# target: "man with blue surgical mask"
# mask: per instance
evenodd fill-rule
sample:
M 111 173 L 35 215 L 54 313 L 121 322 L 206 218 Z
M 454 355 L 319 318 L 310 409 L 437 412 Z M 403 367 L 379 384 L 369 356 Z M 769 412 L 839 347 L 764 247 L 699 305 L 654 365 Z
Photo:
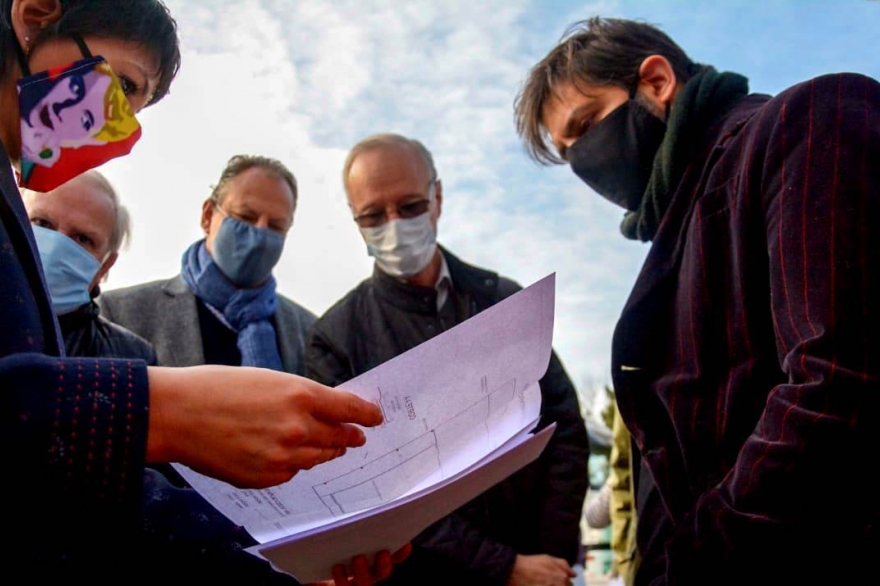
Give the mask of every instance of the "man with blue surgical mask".
M 93 299 L 100 294 L 99 284 L 117 260 L 119 251 L 130 235 L 130 218 L 112 186 L 100 172 L 92 170 L 80 175 L 48 193 L 23 190 L 23 200 L 32 225 L 53 307 L 58 318 L 68 356 L 139 358 L 146 360 L 148 364 L 156 364 L 156 354 L 151 344 L 139 336 L 101 317 Z
M 333 387 L 397 356 L 517 292 L 522 287 L 496 273 L 466 264 L 437 243 L 437 229 L 443 202 L 443 189 L 430 152 L 418 141 L 394 134 L 381 134 L 366 138 L 351 150 L 344 165 L 343 180 L 352 216 L 375 262 L 374 273 L 328 310 L 313 326 L 306 347 L 306 375 Z M 540 381 L 542 396 L 542 427 L 554 421 L 558 427 L 549 445 L 537 461 L 425 531 L 413 541 L 413 555 L 396 569 L 388 584 L 450 584 L 569 585 L 579 547 L 579 525 L 587 484 L 588 439 L 573 385 L 554 352 L 546 374 Z
M 237 155 L 230 159 L 207 200 L 202 204 L 201 225 L 206 237 L 192 244 L 182 256 L 181 273 L 173 278 L 106 292 L 99 301 L 107 318 L 140 334 L 155 345 L 160 365 L 189 366 L 204 364 L 219 364 L 261 367 L 297 374 L 303 374 L 302 351 L 307 330 L 316 318 L 310 311 L 277 293 L 272 271 L 282 252 L 286 236 L 293 223 L 297 197 L 297 185 L 293 174 L 279 161 L 263 156 Z

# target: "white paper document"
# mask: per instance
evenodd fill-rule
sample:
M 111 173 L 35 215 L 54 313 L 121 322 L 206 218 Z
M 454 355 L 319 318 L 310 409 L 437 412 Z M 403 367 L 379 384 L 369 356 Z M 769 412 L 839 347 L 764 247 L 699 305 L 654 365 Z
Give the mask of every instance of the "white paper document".
M 347 562 L 353 554 L 398 548 L 428 526 L 537 457 L 550 435 L 525 437 L 538 421 L 541 397 L 537 381 L 544 375 L 551 355 L 555 278 L 552 274 L 455 327 L 338 387 L 378 403 L 386 418 L 381 426 L 365 430 L 367 444 L 337 459 L 296 475 L 287 483 L 263 490 L 242 490 L 175 465 L 188 482 L 234 523 L 244 526 L 261 545 L 252 548 L 303 582 L 329 578 L 333 563 Z M 443 497 L 441 501 L 429 498 L 433 490 Z M 447 510 L 443 501 L 459 503 Z M 393 513 L 395 507 L 416 509 Z
M 294 575 L 302 583 L 311 583 L 330 578 L 330 568 L 337 564 L 348 564 L 354 555 L 382 550 L 396 551 L 435 521 L 449 514 L 537 458 L 546 446 L 555 428 L 553 424 L 533 436 L 526 431 L 519 433 L 506 444 L 471 467 L 437 484 L 415 492 L 378 507 L 351 516 L 341 521 L 251 548 L 251 552 L 270 561 L 277 570 Z

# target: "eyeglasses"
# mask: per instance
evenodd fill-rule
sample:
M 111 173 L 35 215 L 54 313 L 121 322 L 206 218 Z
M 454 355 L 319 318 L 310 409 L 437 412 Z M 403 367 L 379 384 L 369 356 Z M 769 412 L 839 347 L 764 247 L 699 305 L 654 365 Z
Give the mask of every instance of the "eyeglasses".
M 435 181 L 431 182 L 429 189 L 427 198 L 409 202 L 396 206 L 396 215 L 403 219 L 413 218 L 422 215 L 428 211 L 434 198 L 434 191 Z M 353 218 L 359 227 L 364 228 L 371 228 L 380 226 L 384 224 L 388 221 L 388 209 L 383 209 L 358 215 Z

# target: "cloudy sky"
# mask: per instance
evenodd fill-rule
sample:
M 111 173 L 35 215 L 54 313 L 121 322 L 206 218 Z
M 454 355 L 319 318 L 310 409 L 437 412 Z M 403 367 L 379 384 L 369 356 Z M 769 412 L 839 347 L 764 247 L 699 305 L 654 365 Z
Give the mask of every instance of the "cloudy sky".
M 773 94 L 811 76 L 850 70 L 880 78 L 880 1 L 875 0 L 607 1 L 598 2 L 501 0 L 167 0 L 182 38 L 183 65 L 169 97 L 140 116 L 145 135 L 130 156 L 103 166 L 134 218 L 134 240 L 111 273 L 107 289 L 176 275 L 183 250 L 200 236 L 199 209 L 230 155 L 245 153 L 273 156 L 286 163 L 300 181 L 300 204 L 276 274 L 281 292 L 319 314 L 370 273 L 372 265 L 346 206 L 339 173 L 348 148 L 368 134 L 391 131 L 420 139 L 433 152 L 444 187 L 444 205 L 438 239 L 466 261 L 495 270 L 525 285 L 555 271 L 558 279 L 554 346 L 581 392 L 610 382 L 610 337 L 648 246 L 623 239 L 617 230 L 622 213 L 580 183 L 567 167 L 542 168 L 526 158 L 513 126 L 512 103 L 529 68 L 553 47 L 569 24 L 594 15 L 643 19 L 663 28 L 697 61 L 747 75 L 753 91 Z

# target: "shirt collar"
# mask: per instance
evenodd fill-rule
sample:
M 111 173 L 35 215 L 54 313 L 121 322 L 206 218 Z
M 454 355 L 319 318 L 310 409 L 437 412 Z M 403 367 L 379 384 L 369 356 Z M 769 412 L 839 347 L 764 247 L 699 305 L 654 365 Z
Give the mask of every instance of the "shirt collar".
M 447 262 L 445 256 L 442 251 L 440 251 L 441 265 L 437 281 L 434 287 L 437 292 L 436 301 L 438 313 L 445 303 L 453 289 L 453 283 Z

